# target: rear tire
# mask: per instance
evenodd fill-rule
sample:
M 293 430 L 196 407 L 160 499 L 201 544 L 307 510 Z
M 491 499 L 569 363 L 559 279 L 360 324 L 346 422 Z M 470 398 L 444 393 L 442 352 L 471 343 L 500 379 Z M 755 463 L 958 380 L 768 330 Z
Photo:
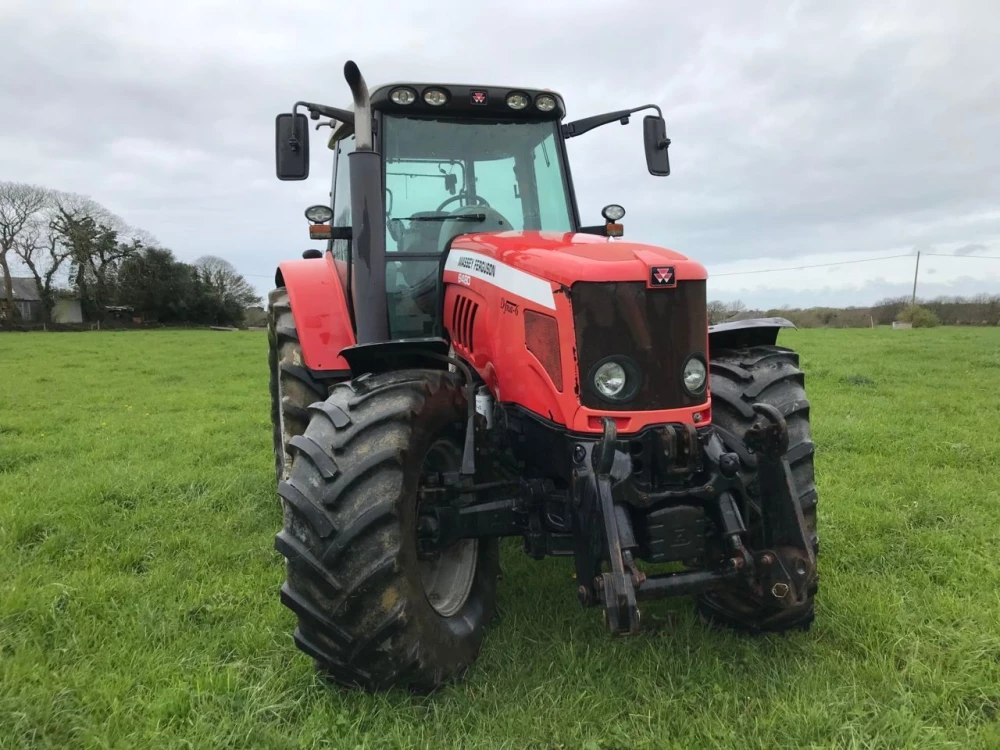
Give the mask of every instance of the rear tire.
M 276 477 L 279 482 L 287 479 L 291 468 L 292 458 L 288 446 L 292 438 L 303 433 L 309 421 L 308 405 L 326 398 L 329 387 L 334 381 L 315 378 L 305 365 L 287 292 L 283 286 L 269 293 L 268 328 L 270 384 L 272 410 L 273 444 Z
M 814 448 L 810 434 L 809 411 L 798 355 L 792 350 L 777 346 L 759 346 L 735 350 L 720 350 L 711 356 L 711 386 L 713 423 L 724 432 L 724 442 L 736 441 L 742 446 L 747 431 L 758 418 L 751 408 L 752 403 L 763 403 L 776 407 L 785 418 L 789 433 L 789 448 L 785 455 L 789 460 L 813 548 L 818 554 L 818 538 L 816 534 L 817 504 L 813 462 Z M 713 623 L 751 632 L 770 632 L 809 628 L 814 618 L 815 587 L 804 604 L 795 608 L 779 608 L 752 593 L 741 581 L 699 596 L 698 608 L 701 615 Z M 751 508 L 747 522 L 750 548 L 759 547 L 764 543 L 759 534 L 759 522 Z M 751 501 L 760 503 L 759 490 L 753 469 L 743 472 Z
M 280 598 L 299 617 L 294 639 L 298 647 L 315 660 L 317 668 L 341 684 L 373 690 L 399 686 L 425 692 L 461 675 L 474 662 L 495 609 L 499 559 L 497 539 L 481 539 L 472 545 L 474 571 L 464 573 L 445 568 L 432 576 L 417 554 L 417 491 L 424 468 L 441 460 L 459 466 L 466 401 L 456 375 L 441 371 L 403 371 L 359 378 L 333 387 L 328 399 L 309 408 L 313 416 L 304 433 L 289 443 L 294 459 L 289 480 L 278 485 L 285 507 L 285 528 L 277 535 L 275 547 L 287 559 L 287 579 Z M 453 556 L 468 560 L 468 543 L 460 542 L 440 555 L 444 558 L 465 543 Z

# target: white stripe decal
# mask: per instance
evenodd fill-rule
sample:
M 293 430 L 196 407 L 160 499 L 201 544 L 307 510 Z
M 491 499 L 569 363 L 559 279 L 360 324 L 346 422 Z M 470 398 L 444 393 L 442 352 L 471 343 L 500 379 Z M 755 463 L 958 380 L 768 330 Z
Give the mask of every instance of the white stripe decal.
M 484 255 L 470 251 L 454 249 L 449 252 L 446 263 L 445 270 L 477 278 L 493 285 L 500 289 L 522 297 L 550 309 L 556 310 L 553 293 L 549 282 Z

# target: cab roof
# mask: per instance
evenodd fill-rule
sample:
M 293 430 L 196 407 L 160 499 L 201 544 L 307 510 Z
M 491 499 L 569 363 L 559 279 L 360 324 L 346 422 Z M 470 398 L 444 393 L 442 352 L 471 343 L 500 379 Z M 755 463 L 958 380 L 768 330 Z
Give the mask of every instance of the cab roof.
M 560 121 L 566 116 L 563 97 L 557 92 L 547 89 L 505 86 L 478 86 L 467 84 L 457 84 L 394 82 L 376 86 L 370 92 L 372 109 L 381 112 L 408 116 L 446 118 L 528 121 Z M 339 123 L 331 135 L 328 145 L 332 150 L 338 140 L 354 132 L 353 123 Z M 392 101 L 391 94 L 398 89 L 408 89 L 415 95 L 412 103 L 404 105 Z M 530 103 L 521 110 L 511 108 L 507 103 L 507 98 L 512 94 L 524 94 Z M 431 90 L 443 91 L 447 99 L 442 105 L 430 105 L 424 99 L 424 95 Z M 538 97 L 545 95 L 555 99 L 555 107 L 549 111 L 540 110 L 537 106 Z M 353 103 L 345 109 L 354 111 Z
M 451 84 L 399 82 L 376 86 L 370 94 L 373 109 L 396 114 L 450 116 L 469 118 L 532 120 L 541 121 L 560 120 L 566 115 L 563 99 L 557 92 L 523 87 L 497 86 L 480 86 L 465 84 Z M 392 100 L 391 93 L 401 89 L 408 89 L 415 95 L 412 104 L 398 104 Z M 435 105 L 428 104 L 424 98 L 428 91 L 439 91 L 445 93 L 445 104 Z M 507 100 L 512 94 L 521 94 L 527 98 L 527 106 L 521 109 L 514 109 L 508 105 Z M 555 102 L 555 107 L 548 111 L 540 109 L 537 105 L 539 97 L 551 97 Z

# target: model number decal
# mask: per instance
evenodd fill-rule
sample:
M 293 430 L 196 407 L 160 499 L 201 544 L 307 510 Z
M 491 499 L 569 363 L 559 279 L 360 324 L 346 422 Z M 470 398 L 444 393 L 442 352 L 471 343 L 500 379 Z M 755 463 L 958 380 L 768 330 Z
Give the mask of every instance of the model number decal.
M 503 298 L 501 298 L 500 303 L 501 312 L 508 314 L 512 314 L 515 316 L 519 316 L 519 305 Z
M 470 286 L 471 284 L 471 278 L 468 274 L 460 273 L 458 276 L 458 283 L 463 285 Z

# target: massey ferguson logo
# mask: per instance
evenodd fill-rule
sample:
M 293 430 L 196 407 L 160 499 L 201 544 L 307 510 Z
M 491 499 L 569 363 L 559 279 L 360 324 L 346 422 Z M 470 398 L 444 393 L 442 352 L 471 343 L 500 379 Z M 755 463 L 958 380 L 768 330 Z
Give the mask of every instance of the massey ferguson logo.
M 675 269 L 671 266 L 657 266 L 650 269 L 650 285 L 654 287 L 676 287 Z
M 488 102 L 488 97 L 486 91 L 477 90 L 473 90 L 471 93 L 471 100 L 472 104 L 485 106 Z

